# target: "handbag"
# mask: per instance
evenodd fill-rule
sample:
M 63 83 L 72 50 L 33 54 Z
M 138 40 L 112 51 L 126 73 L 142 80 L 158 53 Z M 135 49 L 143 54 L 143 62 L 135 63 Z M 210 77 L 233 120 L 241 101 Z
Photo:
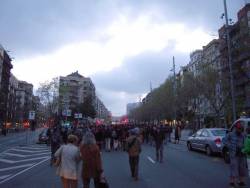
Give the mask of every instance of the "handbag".
M 61 163 L 61 157 L 63 150 L 63 146 L 62 149 L 60 156 L 54 159 L 53 165 L 56 167 L 59 167 Z
M 59 167 L 61 163 L 61 156 L 57 158 L 56 157 L 54 164 L 55 167 Z
M 109 185 L 107 180 L 104 175 L 101 175 L 99 184 L 99 188 L 109 188 Z

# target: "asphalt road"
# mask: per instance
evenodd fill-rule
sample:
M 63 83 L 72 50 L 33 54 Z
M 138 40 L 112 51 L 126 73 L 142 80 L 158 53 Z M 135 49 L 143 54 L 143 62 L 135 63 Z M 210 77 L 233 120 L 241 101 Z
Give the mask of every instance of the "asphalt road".
M 26 145 L 28 145 L 36 143 L 38 136 L 38 134 L 43 130 L 41 129 L 37 129 L 36 131 L 32 131 L 28 130 L 23 132 L 13 133 L 6 134 L 8 135 L 6 136 L 0 135 L 0 152 L 2 152 L 9 148 L 17 146 Z
M 109 182 L 111 188 L 187 188 L 228 188 L 228 177 L 229 173 L 228 166 L 218 157 L 207 157 L 205 154 L 197 152 L 189 152 L 184 144 L 177 145 L 173 144 L 169 144 L 165 147 L 164 154 L 164 163 L 159 163 L 155 162 L 155 151 L 153 147 L 148 145 L 144 145 L 142 153 L 140 157 L 140 163 L 139 182 L 134 182 L 130 177 L 127 154 L 123 152 L 112 152 L 110 153 L 102 152 L 105 174 Z M 55 173 L 56 169 L 49 166 L 49 148 L 45 145 L 36 145 L 33 143 L 27 146 L 18 146 L 10 147 L 7 151 L 7 155 L 10 153 L 18 154 L 15 156 L 0 155 L 0 188 L 60 188 L 61 186 L 60 178 Z M 250 187 L 250 182 L 248 178 L 248 187 Z M 79 187 L 81 187 L 81 181 L 79 181 Z M 14 168 L 18 166 L 20 168 Z

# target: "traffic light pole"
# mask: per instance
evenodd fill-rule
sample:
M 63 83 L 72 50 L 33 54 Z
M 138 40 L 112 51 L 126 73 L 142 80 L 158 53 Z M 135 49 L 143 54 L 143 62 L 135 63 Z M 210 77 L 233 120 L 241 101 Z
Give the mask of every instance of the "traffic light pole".
M 235 100 L 234 85 L 233 68 L 232 58 L 231 47 L 231 43 L 229 31 L 228 15 L 227 8 L 227 4 L 226 0 L 224 0 L 224 9 L 226 25 L 225 26 L 226 32 L 226 36 L 228 51 L 228 60 L 230 76 L 230 83 L 231 95 L 232 105 L 232 109 L 233 121 L 236 121 L 236 107 Z

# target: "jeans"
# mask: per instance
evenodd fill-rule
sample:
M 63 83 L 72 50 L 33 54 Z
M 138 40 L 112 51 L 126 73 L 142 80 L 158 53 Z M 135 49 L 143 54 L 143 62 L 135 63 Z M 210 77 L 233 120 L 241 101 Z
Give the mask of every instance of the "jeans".
M 139 156 L 129 156 L 129 161 L 131 173 L 131 176 L 135 178 L 138 178 L 138 174 L 139 162 Z
M 164 147 L 162 143 L 160 146 L 156 146 L 156 157 L 157 161 L 158 161 L 162 162 L 163 160 L 163 153 Z
M 92 179 L 88 178 L 84 178 L 83 181 L 83 188 L 90 188 L 90 180 Z M 96 178 L 94 178 L 94 186 L 95 188 L 99 188 L 100 186 L 99 187 L 100 178 L 98 177 Z
M 107 151 L 110 151 L 111 149 L 111 138 L 106 138 L 105 141 L 105 147 Z

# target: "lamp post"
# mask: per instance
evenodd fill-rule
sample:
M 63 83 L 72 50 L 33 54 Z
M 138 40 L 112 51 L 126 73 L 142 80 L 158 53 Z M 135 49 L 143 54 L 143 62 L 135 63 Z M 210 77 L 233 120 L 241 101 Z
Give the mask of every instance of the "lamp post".
M 175 62 L 175 58 L 173 55 L 173 69 L 170 70 L 173 71 L 173 75 L 174 79 L 173 77 L 174 81 L 173 79 L 173 85 L 174 99 L 174 122 L 176 122 L 177 115 L 176 110 L 176 92 L 177 88 L 176 81 L 176 69 Z
M 231 47 L 231 43 L 229 31 L 229 23 L 227 9 L 227 4 L 226 0 L 224 0 L 224 8 L 225 22 L 226 38 L 228 50 L 228 62 L 229 66 L 230 80 L 231 99 L 232 101 L 232 109 L 233 121 L 237 120 L 236 119 L 236 110 L 234 89 L 234 85 L 233 68 L 232 58 Z

